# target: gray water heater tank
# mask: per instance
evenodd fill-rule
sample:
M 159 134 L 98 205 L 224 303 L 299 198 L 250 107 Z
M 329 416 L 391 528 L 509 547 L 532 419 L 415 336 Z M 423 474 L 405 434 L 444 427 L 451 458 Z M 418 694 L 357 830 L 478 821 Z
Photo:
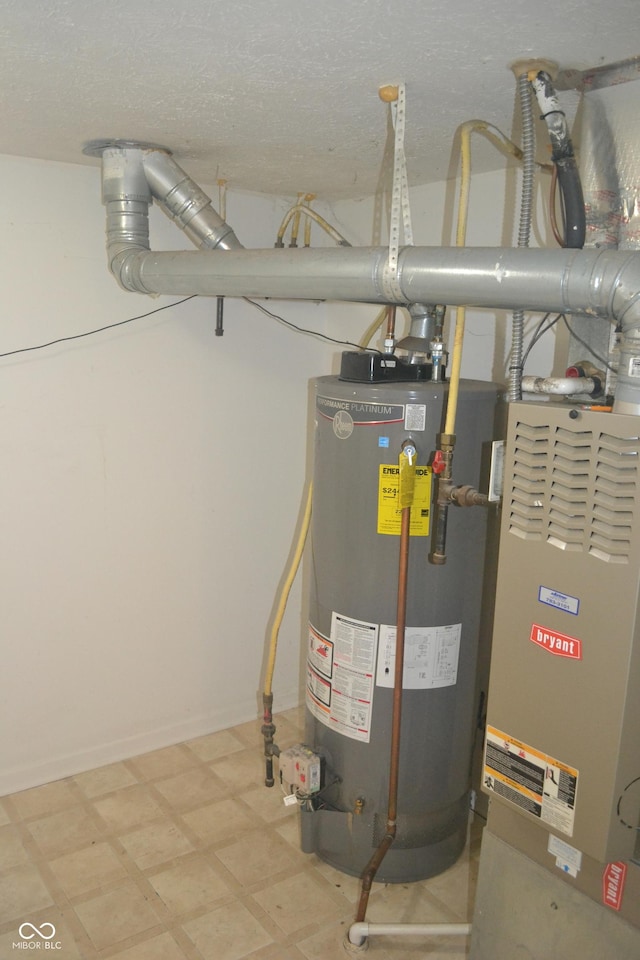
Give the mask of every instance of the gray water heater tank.
M 469 808 L 470 770 L 475 728 L 476 664 L 480 627 L 488 509 L 450 507 L 446 565 L 429 564 L 432 491 L 430 461 L 442 429 L 447 383 L 349 383 L 328 375 L 315 380 L 316 429 L 313 504 L 311 587 L 308 636 L 305 743 L 323 758 L 323 787 L 319 796 L 301 810 L 302 847 L 348 874 L 360 875 L 386 830 L 399 548 L 400 515 L 397 508 L 397 466 L 403 441 L 411 437 L 418 451 L 416 489 L 411 519 L 397 835 L 375 879 L 385 882 L 415 881 L 438 874 L 454 863 L 465 845 Z M 486 382 L 462 381 L 458 405 L 454 475 L 456 482 L 481 486 L 481 460 L 493 436 L 499 387 Z

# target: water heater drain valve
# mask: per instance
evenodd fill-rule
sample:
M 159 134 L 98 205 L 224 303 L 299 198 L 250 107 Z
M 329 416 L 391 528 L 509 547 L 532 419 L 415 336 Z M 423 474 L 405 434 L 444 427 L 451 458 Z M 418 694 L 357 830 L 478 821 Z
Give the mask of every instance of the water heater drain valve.
M 299 796 L 309 796 L 319 792 L 321 785 L 321 758 L 304 744 L 297 744 L 280 752 L 279 760 L 280 780 L 284 790 L 289 794 L 295 794 Z

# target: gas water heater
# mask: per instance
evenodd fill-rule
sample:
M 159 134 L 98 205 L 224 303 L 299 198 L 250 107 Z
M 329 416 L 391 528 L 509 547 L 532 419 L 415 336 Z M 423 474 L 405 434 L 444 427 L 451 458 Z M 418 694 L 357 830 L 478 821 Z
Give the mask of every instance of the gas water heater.
M 453 864 L 464 847 L 468 819 L 471 763 L 476 723 L 476 663 L 480 632 L 488 509 L 450 508 L 446 565 L 429 563 L 432 484 L 431 461 L 442 426 L 448 385 L 442 382 L 402 383 L 354 383 L 330 375 L 315 380 L 315 447 L 310 614 L 308 627 L 305 748 L 316 787 L 301 805 L 302 847 L 346 873 L 359 876 L 385 831 L 392 710 L 400 521 L 398 505 L 398 460 L 403 442 L 411 438 L 417 450 L 416 486 L 411 515 L 397 829 L 396 838 L 376 877 L 383 882 L 415 881 L 435 875 Z M 481 466 L 494 432 L 499 387 L 487 382 L 462 381 L 459 394 L 455 477 L 482 489 Z

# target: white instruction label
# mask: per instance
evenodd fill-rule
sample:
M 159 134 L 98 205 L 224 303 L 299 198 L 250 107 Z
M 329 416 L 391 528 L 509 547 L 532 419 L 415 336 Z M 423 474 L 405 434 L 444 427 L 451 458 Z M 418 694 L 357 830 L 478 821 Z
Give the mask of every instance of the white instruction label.
M 483 781 L 484 789 L 514 804 L 554 829 L 569 836 L 573 835 L 578 778 L 578 770 L 488 725 L 486 736 Z
M 424 431 L 426 427 L 426 404 L 405 404 L 405 414 L 404 429 L 410 431 Z
M 405 641 L 403 679 L 403 689 L 427 689 L 452 686 L 457 682 L 457 675 L 461 633 L 461 623 L 434 627 L 406 627 L 405 632 Z M 396 627 L 391 625 L 381 625 L 376 680 L 377 686 L 394 687 L 396 635 Z
M 372 673 L 374 665 L 378 630 L 378 624 L 352 619 L 334 612 L 332 612 L 331 639 L 334 644 L 334 657 L 336 664 L 366 673 Z
M 566 842 L 550 834 L 548 844 L 548 851 L 556 857 L 556 866 L 564 872 L 576 878 L 578 873 L 581 868 L 583 853 Z
M 328 727 L 353 739 L 369 742 L 370 736 L 374 673 L 378 634 L 378 624 L 358 620 L 333 612 L 330 638 L 325 637 L 310 625 L 307 665 L 307 706 L 312 715 Z

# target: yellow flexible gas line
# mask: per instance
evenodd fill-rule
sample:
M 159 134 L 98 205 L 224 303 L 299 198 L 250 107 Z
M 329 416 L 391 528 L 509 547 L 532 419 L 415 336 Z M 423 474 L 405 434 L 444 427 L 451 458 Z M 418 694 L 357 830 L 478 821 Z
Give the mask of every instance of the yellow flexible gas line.
M 523 161 L 523 154 L 521 148 L 519 147 L 497 127 L 487 121 L 477 119 L 473 119 L 465 122 L 460 129 L 468 126 L 472 132 L 481 133 L 499 150 L 511 155 L 519 161 Z M 550 174 L 554 168 L 554 164 L 550 163 L 544 163 L 536 161 L 536 166 Z
M 304 246 L 308 248 L 311 246 L 311 231 L 312 221 L 308 216 L 305 221 L 304 242 Z M 304 198 L 304 204 L 309 207 L 311 203 L 315 198 L 316 194 L 306 194 Z
M 285 232 L 288 225 L 292 218 L 298 214 L 303 215 L 313 220 L 327 232 L 337 244 L 344 246 L 352 246 L 349 242 L 317 212 L 305 204 L 297 203 L 285 214 L 277 236 L 277 246 L 282 246 Z
M 297 241 L 301 219 L 301 207 L 304 194 L 300 193 L 298 195 L 296 206 L 296 212 L 293 218 L 290 239 L 290 246 L 295 247 L 297 246 Z
M 274 673 L 279 632 L 284 615 L 289 594 L 301 560 L 310 523 L 312 508 L 312 483 L 310 483 L 301 527 L 293 558 L 288 571 L 281 591 L 275 616 L 270 635 L 270 644 L 264 684 L 264 696 L 270 697 L 272 693 L 272 685 Z
M 471 170 L 471 134 L 475 132 L 482 133 L 498 148 L 503 148 L 517 159 L 522 161 L 522 151 L 498 128 L 485 121 L 474 119 L 462 124 L 460 128 L 461 144 L 461 175 L 456 234 L 456 246 L 463 247 L 466 243 L 466 232 L 468 212 Z M 462 306 L 456 309 L 456 322 L 451 362 L 450 381 L 444 432 L 451 435 L 455 434 L 455 424 L 456 418 L 466 314 L 466 308 Z M 549 170 L 550 164 L 538 164 L 542 169 Z
M 462 305 L 456 309 L 456 320 L 450 377 L 444 433 L 454 436 L 456 419 L 465 324 L 466 308 Z M 469 121 L 461 126 L 461 176 L 456 235 L 456 246 L 464 246 L 466 241 L 466 232 L 468 213 L 471 167 L 471 157 L 470 140 L 472 132 L 481 121 Z

